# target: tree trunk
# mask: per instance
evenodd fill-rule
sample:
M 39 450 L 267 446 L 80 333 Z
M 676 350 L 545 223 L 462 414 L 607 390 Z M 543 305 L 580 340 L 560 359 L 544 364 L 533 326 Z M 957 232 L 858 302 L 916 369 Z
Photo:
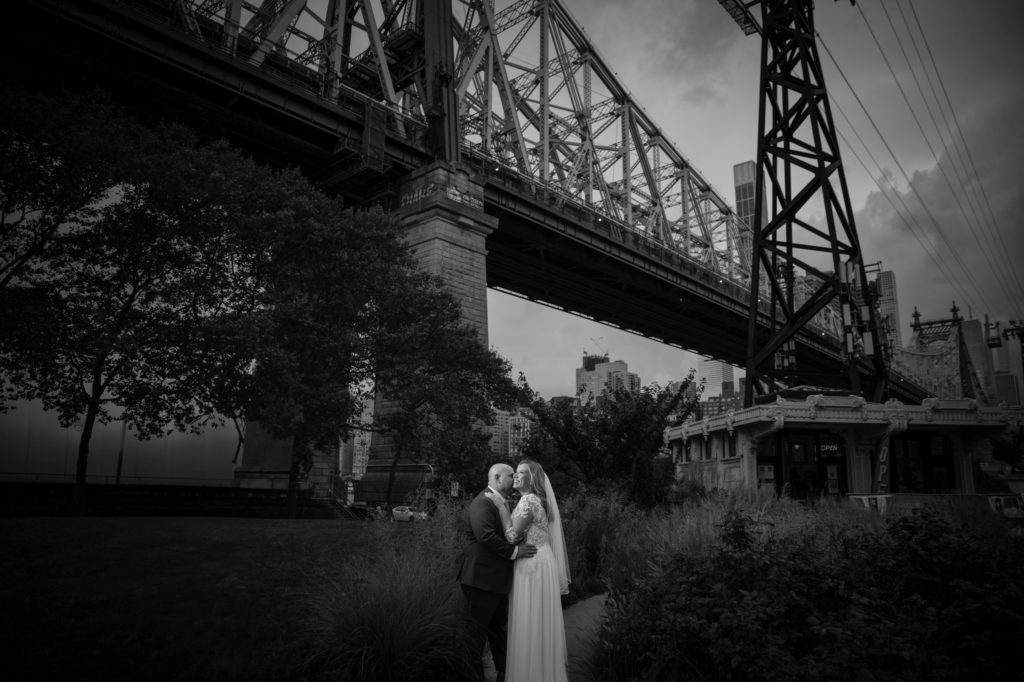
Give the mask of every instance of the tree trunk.
M 76 473 L 74 489 L 74 513 L 81 516 L 86 514 L 86 481 L 89 452 L 89 446 L 97 415 L 99 411 L 99 398 L 90 397 L 83 425 L 82 434 L 80 438 L 76 468 Z
M 385 506 L 390 509 L 391 505 L 391 498 L 394 484 L 397 473 L 398 465 L 401 456 L 402 448 L 401 444 L 402 442 L 401 436 L 393 438 L 394 450 L 391 465 L 385 499 Z
M 297 518 L 297 505 L 299 474 L 302 460 L 305 453 L 304 450 L 308 446 L 304 438 L 296 437 L 293 440 L 293 444 L 289 475 L 286 508 L 286 514 L 287 518 Z

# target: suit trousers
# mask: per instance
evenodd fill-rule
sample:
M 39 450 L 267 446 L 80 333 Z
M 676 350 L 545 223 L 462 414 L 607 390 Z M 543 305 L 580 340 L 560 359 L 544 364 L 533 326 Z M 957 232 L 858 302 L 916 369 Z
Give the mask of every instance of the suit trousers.
M 504 675 L 507 649 L 509 602 L 508 595 L 487 591 L 462 583 L 462 589 L 467 601 L 471 641 L 475 651 L 482 657 L 485 641 L 489 642 L 495 667 L 500 679 Z M 479 673 L 482 680 L 483 676 L 482 661 L 478 659 Z

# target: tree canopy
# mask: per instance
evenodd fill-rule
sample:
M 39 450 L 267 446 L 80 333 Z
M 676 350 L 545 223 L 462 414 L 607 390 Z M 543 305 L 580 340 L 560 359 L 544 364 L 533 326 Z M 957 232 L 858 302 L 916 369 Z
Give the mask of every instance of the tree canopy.
M 118 418 L 128 421 L 141 438 L 159 435 L 169 428 L 192 430 L 220 421 L 208 399 L 208 377 L 223 374 L 223 354 L 204 332 L 219 318 L 249 314 L 257 305 L 257 284 L 243 235 L 259 224 L 287 225 L 289 199 L 306 187 L 299 174 L 264 170 L 222 142 L 202 145 L 192 132 L 174 124 L 153 129 L 142 126 L 99 93 L 50 97 L 20 93 L 5 100 L 0 128 L 5 170 L 0 189 L 4 231 L 0 260 L 4 268 L 2 300 L 5 319 L 15 320 L 0 337 L 0 364 L 10 396 L 39 400 L 67 426 L 81 419 L 82 428 L 76 472 L 76 498 L 82 503 L 93 426 Z M 109 139 L 109 149 L 95 142 Z
M 562 485 L 585 484 L 591 486 L 620 488 L 637 503 L 649 507 L 665 498 L 672 477 L 655 471 L 655 459 L 664 446 L 664 429 L 684 422 L 697 406 L 703 385 L 693 390 L 694 376 L 693 371 L 676 387 L 660 387 L 656 382 L 633 392 L 623 387 L 614 387 L 600 396 L 580 395 L 578 401 L 547 402 L 537 397 L 532 404 L 537 426 L 525 448 L 526 455 L 543 461 Z
M 334 444 L 352 428 L 370 391 L 383 389 L 402 408 L 372 428 L 393 429 L 419 454 L 428 449 L 421 429 L 413 440 L 409 426 L 424 414 L 437 433 L 455 433 L 470 419 L 486 419 L 490 402 L 509 392 L 508 366 L 460 322 L 458 305 L 438 280 L 418 271 L 395 220 L 379 210 L 351 211 L 310 185 L 297 171 L 264 168 L 221 141 L 201 142 L 193 132 L 176 125 L 143 127 L 99 93 L 50 97 L 7 92 L 0 95 L 0 203 L 3 237 L 0 253 L 0 302 L 6 323 L 0 335 L 0 369 L 8 398 L 40 400 L 65 425 L 82 422 L 76 477 L 76 498 L 83 504 L 89 442 L 95 424 L 125 418 L 141 438 L 222 424 L 226 418 L 259 421 L 273 437 L 293 440 L 293 480 L 309 464 L 311 448 Z

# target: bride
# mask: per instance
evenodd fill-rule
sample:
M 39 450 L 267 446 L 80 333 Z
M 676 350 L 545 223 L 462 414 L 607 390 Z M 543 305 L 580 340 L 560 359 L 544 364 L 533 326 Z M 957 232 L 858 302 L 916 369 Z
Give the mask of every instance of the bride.
M 522 496 L 510 516 L 504 505 L 500 505 L 509 541 L 515 543 L 523 540 L 538 547 L 536 556 L 516 562 L 510 599 L 508 633 L 508 652 L 505 682 L 565 682 L 567 678 L 566 642 L 560 594 L 567 594 L 570 580 L 566 551 L 556 499 L 548 478 L 539 463 L 527 459 L 520 462 L 513 479 L 513 486 Z

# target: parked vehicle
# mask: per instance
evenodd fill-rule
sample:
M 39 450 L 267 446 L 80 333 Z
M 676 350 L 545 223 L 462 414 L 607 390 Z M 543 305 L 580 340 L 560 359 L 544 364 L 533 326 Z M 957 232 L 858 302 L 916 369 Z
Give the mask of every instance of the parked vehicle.
M 417 520 L 425 520 L 429 517 L 426 512 L 420 511 L 413 507 L 405 506 L 395 506 L 392 511 L 392 515 L 395 521 L 402 521 L 411 522 Z

